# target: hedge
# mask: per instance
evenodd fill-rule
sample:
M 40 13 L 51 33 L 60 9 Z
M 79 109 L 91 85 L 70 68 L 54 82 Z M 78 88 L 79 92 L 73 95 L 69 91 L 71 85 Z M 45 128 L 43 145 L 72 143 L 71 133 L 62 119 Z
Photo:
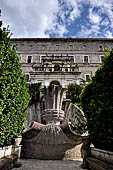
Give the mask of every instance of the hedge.
M 16 48 L 15 46 L 12 50 L 11 45 L 10 39 L 11 35 L 10 32 L 8 28 L 2 28 L 2 21 L 0 21 L 0 146 L 9 145 L 11 144 L 14 137 L 19 135 L 23 132 L 24 126 L 26 124 L 24 124 L 27 112 L 26 112 L 29 102 L 30 97 L 29 96 L 28 89 L 26 83 L 25 77 L 22 73 L 21 66 L 19 63 L 19 60 L 16 54 Z
M 90 135 L 92 141 L 95 146 L 95 147 L 106 150 L 113 151 L 113 50 L 112 48 L 104 58 L 102 66 L 98 68 L 96 72 L 94 77 L 92 77 L 92 80 L 87 84 L 82 92 L 81 97 L 81 102 L 83 109 L 84 112 L 87 119 L 87 128 Z

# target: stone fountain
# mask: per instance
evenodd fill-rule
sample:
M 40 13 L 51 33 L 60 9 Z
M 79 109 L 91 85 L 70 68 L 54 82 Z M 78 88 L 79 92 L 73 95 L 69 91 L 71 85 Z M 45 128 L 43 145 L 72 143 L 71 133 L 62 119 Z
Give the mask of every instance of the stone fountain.
M 65 91 L 66 89 L 59 85 L 55 85 L 51 85 L 43 88 L 43 106 L 40 113 L 41 117 L 41 122 L 32 121 L 30 128 L 23 134 L 22 151 L 22 156 L 25 158 L 46 159 L 68 159 L 80 157 L 80 156 L 81 155 L 77 156 L 78 152 L 78 147 L 81 144 L 87 141 L 87 136 L 84 136 L 77 133 L 73 130 L 71 125 L 70 124 L 76 125 L 80 123 L 81 122 L 85 121 L 84 115 L 81 109 L 76 106 L 74 106 L 71 102 L 67 101 L 66 100 L 65 95 Z
M 53 123 L 59 125 L 60 125 L 60 123 L 64 120 L 65 114 L 63 110 L 62 111 L 63 96 L 64 98 L 65 89 L 61 87 L 63 86 L 57 85 L 49 85 L 51 86 L 45 87 L 44 86 L 43 90 L 45 105 L 45 109 L 43 110 L 42 117 L 43 121 L 45 121 L 47 125 L 48 124 Z

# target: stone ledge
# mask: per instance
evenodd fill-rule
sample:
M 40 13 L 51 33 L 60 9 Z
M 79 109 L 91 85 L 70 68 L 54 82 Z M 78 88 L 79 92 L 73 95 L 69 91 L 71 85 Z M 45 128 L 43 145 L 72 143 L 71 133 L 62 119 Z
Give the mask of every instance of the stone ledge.
M 18 157 L 17 155 L 11 155 L 6 157 L 5 157 L 1 159 L 0 160 L 0 170 L 11 170 L 14 166 L 15 162 L 17 161 Z
M 106 163 L 113 165 L 113 152 L 108 151 L 96 148 L 93 148 L 92 146 L 91 151 L 91 157 L 97 158 L 98 159 L 104 162 L 108 162 Z
M 113 165 L 111 165 L 102 161 L 95 158 L 89 157 L 86 158 L 86 159 L 89 165 L 89 168 L 92 170 L 113 170 Z

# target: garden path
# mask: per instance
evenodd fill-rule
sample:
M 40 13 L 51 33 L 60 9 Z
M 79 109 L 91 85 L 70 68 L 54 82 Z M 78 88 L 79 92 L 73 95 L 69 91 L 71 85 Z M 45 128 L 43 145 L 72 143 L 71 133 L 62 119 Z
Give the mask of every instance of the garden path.
M 80 166 L 82 163 L 82 159 L 76 160 L 44 160 L 28 159 L 22 159 L 21 161 L 22 165 L 19 169 L 18 167 L 18 170 L 83 170 Z M 13 168 L 13 170 L 17 170 L 17 168 Z

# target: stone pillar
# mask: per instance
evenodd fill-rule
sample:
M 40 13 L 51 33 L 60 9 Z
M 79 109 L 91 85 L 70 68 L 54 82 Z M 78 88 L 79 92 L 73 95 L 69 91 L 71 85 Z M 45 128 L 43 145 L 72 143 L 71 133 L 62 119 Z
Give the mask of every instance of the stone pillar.
M 84 169 L 88 168 L 89 166 L 86 158 L 90 156 L 91 154 L 90 146 L 91 142 L 89 139 L 87 139 L 83 141 L 83 144 L 81 148 L 81 153 L 83 160 L 81 167 Z
M 55 86 L 53 86 L 53 109 L 55 109 Z
M 54 72 L 54 65 L 52 63 L 52 72 Z

